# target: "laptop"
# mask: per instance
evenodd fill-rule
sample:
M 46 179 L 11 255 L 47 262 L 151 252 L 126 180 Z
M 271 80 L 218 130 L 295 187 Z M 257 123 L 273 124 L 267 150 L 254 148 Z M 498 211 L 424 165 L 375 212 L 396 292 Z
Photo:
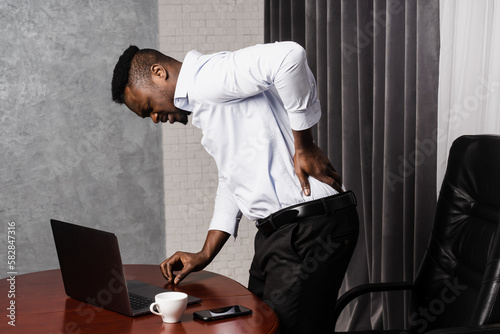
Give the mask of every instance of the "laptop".
M 51 224 L 65 290 L 68 296 L 81 301 L 129 316 L 138 316 L 150 313 L 149 305 L 154 302 L 155 295 L 169 290 L 139 281 L 126 281 L 124 273 L 116 234 L 52 219 Z M 199 303 L 202 299 L 188 295 L 188 304 Z

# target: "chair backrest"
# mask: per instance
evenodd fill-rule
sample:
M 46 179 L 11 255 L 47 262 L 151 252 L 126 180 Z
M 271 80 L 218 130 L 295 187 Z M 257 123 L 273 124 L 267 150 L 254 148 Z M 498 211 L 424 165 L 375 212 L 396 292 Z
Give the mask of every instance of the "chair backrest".
M 463 136 L 455 140 L 450 150 L 446 172 L 439 195 L 432 233 L 425 256 L 416 278 L 410 304 L 409 325 L 412 332 L 419 333 L 434 329 L 455 326 L 479 325 L 500 322 L 500 298 L 496 298 L 500 287 L 500 233 L 499 222 L 500 200 L 500 136 L 485 135 Z

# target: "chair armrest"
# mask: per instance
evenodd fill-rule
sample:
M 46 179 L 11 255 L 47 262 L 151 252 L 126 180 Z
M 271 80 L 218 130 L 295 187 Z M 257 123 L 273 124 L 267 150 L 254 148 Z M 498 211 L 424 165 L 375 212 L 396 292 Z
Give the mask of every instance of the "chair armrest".
M 500 324 L 492 324 L 490 325 L 485 325 L 473 327 L 456 327 L 436 329 L 425 333 L 428 334 L 453 334 L 476 333 L 500 333 Z
M 342 311 L 351 301 L 360 296 L 368 293 L 377 292 L 393 291 L 404 290 L 409 290 L 413 288 L 413 282 L 395 282 L 397 283 L 389 282 L 391 283 L 385 282 L 387 283 L 372 283 L 360 285 L 347 291 L 337 300 L 333 314 L 334 319 L 335 323 L 336 323 Z
M 438 329 L 427 332 L 425 334 L 457 334 L 480 333 L 500 333 L 500 324 L 491 324 L 489 325 L 485 325 L 474 327 L 458 327 Z

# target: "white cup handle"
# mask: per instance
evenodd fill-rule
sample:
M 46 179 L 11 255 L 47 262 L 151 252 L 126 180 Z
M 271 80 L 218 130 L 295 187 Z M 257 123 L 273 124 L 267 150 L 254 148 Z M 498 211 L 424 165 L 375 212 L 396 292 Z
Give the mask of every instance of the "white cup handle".
M 153 302 L 150 306 L 150 311 L 154 314 L 162 316 L 161 315 L 161 314 L 157 312 L 154 308 L 155 306 L 158 307 L 160 306 L 155 302 L 154 304 Z

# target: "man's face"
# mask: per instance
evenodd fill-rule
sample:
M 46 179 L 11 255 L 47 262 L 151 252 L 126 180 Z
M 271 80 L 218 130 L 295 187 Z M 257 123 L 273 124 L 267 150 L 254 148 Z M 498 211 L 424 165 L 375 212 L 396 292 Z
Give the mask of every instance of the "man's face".
M 168 121 L 172 124 L 176 122 L 187 124 L 189 112 L 183 110 L 176 107 L 173 103 L 176 83 L 176 78 L 168 77 L 164 71 L 165 75 L 154 75 L 152 86 L 134 87 L 127 86 L 124 91 L 125 95 L 125 103 L 127 107 L 140 117 L 144 118 L 149 117 L 156 123 L 160 122 L 164 123 Z

